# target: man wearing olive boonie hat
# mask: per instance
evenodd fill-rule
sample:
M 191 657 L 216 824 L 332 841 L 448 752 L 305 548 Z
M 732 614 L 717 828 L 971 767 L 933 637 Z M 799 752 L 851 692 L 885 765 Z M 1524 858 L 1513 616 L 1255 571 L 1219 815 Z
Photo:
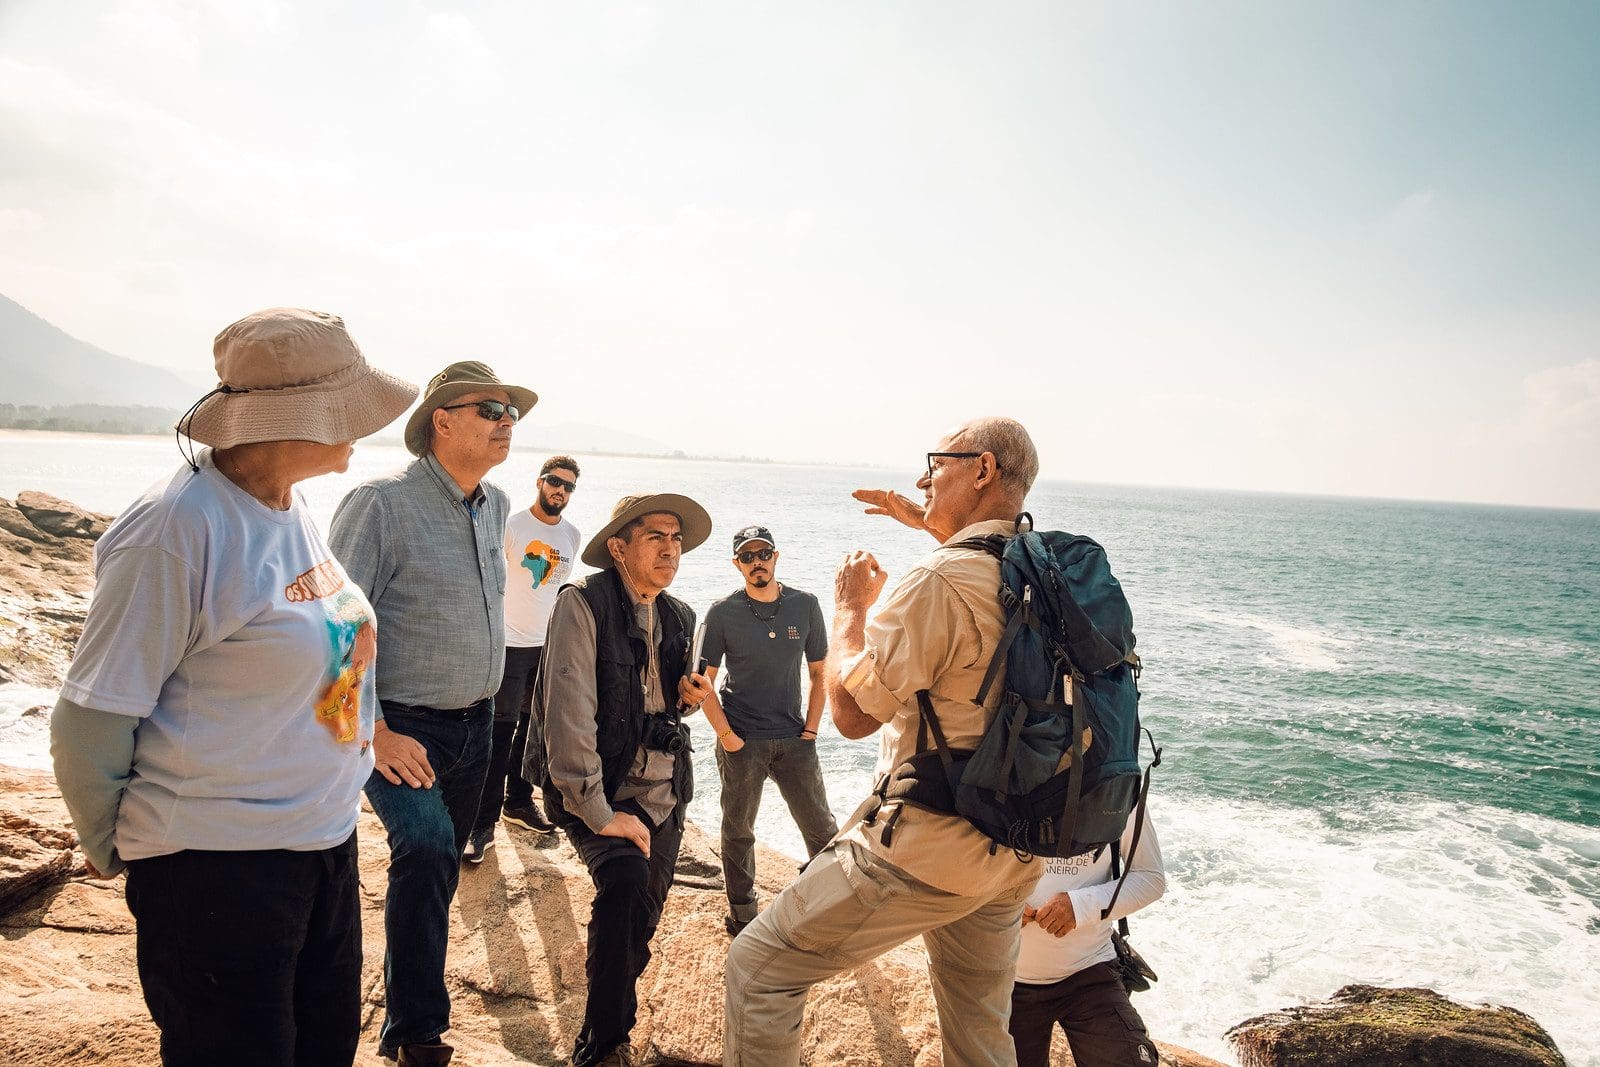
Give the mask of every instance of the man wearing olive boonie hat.
M 624 497 L 581 554 L 584 563 L 600 570 L 562 589 L 550 618 L 543 669 L 534 699 L 534 714 L 544 723 L 545 759 L 529 752 L 523 771 L 532 780 L 541 777 L 550 818 L 568 834 L 597 887 L 587 932 L 587 1004 L 571 1062 L 578 1066 L 630 1062 L 628 1044 L 637 1009 L 636 983 L 650 957 L 650 945 L 671 883 L 693 785 L 687 729 L 681 722 L 680 705 L 697 705 L 686 667 L 696 620 L 692 608 L 665 592 L 675 578 L 682 554 L 701 545 L 710 534 L 711 520 L 700 504 L 677 494 L 645 494 Z
M 444 978 L 450 904 L 489 765 L 493 695 L 502 681 L 505 648 L 503 606 L 505 572 L 500 556 L 510 500 L 504 490 L 481 479 L 508 456 L 514 424 L 538 401 L 535 392 L 502 382 L 483 362 L 468 361 L 452 364 L 433 378 L 406 426 L 405 445 L 418 458 L 400 472 L 352 488 L 334 513 L 330 541 L 349 575 L 364 589 L 377 614 L 378 695 L 381 715 L 374 736 L 375 769 L 366 786 L 367 798 L 387 830 L 391 853 L 386 908 L 386 1012 L 378 1052 L 407 1066 L 447 1064 L 453 1049 L 439 1038 L 450 1026 L 450 1001 Z

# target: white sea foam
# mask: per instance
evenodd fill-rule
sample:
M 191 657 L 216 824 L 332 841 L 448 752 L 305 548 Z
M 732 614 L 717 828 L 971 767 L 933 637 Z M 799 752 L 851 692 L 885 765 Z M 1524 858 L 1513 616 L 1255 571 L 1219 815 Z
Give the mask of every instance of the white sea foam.
M 23 768 L 46 769 L 50 767 L 49 748 L 49 709 L 53 707 L 57 698 L 56 690 L 15 683 L 0 684 L 0 763 Z
M 1571 1064 L 1600 1064 L 1600 1037 L 1585 1023 L 1595 1011 L 1592 991 L 1600 980 L 1600 868 L 1591 857 L 1600 846 L 1600 831 L 1487 808 L 1454 807 L 1431 802 L 1367 813 L 1365 830 L 1336 827 L 1308 811 L 1206 801 L 1161 804 L 1156 812 L 1172 883 L 1167 898 L 1134 919 L 1135 941 L 1163 977 L 1138 1003 L 1156 1034 L 1222 1059 L 1230 1058 L 1221 1036 L 1229 1026 L 1261 1012 L 1326 997 L 1346 983 L 1425 986 L 1464 1001 L 1505 1003 L 1529 1012 L 1553 1034 Z
M 1327 997 L 1346 983 L 1427 987 L 1468 1002 L 1504 1003 L 1529 1012 L 1553 1034 L 1571 1064 L 1600 1067 L 1600 1036 L 1584 1023 L 1594 1012 L 1592 991 L 1600 981 L 1600 831 L 1498 809 L 1431 802 L 1369 807 L 1345 820 L 1331 821 L 1310 810 L 1159 796 L 1151 805 L 1161 833 L 1170 883 L 1167 897 L 1133 919 L 1134 940 L 1162 977 L 1151 991 L 1136 1001 L 1156 1037 L 1235 1063 L 1222 1034 L 1253 1015 Z M 870 788 L 870 772 L 852 766 L 841 745 L 825 735 L 821 750 L 832 808 L 842 820 Z M 775 788 L 767 788 L 757 826 L 758 837 L 792 856 L 804 856 L 800 838 Z M 717 826 L 716 771 L 702 767 L 693 815 L 703 827 Z M 705 753 L 712 737 L 696 729 L 696 746 Z
M 1255 631 L 1265 636 L 1267 642 L 1262 654 L 1269 662 L 1280 663 L 1306 671 L 1337 672 L 1343 667 L 1338 653 L 1353 646 L 1353 640 L 1306 627 L 1247 613 L 1226 613 L 1205 608 L 1179 608 L 1177 611 L 1214 626 Z

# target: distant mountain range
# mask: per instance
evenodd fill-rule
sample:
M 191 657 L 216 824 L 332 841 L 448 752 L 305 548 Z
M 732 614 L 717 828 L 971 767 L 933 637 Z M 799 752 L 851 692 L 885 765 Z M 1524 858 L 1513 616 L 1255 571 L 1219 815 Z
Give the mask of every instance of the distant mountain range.
M 143 406 L 181 411 L 204 390 L 172 372 L 116 355 L 72 336 L 0 294 L 0 403 L 19 406 L 57 406 L 95 404 L 120 407 Z
M 179 413 L 206 391 L 211 382 L 186 381 L 173 372 L 116 355 L 77 339 L 0 294 L 0 425 L 32 429 L 126 433 L 166 433 Z M 517 436 L 535 447 L 579 453 L 600 452 L 669 456 L 682 454 L 655 439 L 601 425 L 582 423 L 542 424 L 535 416 Z M 380 433 L 377 439 L 399 441 L 398 425 Z

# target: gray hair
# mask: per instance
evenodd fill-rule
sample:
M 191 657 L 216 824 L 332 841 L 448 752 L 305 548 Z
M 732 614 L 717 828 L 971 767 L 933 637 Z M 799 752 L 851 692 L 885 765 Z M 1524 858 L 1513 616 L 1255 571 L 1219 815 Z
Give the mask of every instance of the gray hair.
M 999 468 L 1001 484 L 1017 492 L 1019 500 L 1025 498 L 1037 477 L 1039 466 L 1038 454 L 1029 434 L 1020 422 L 1010 417 L 992 416 L 972 420 L 963 425 L 959 435 L 961 442 L 968 450 L 993 453 Z

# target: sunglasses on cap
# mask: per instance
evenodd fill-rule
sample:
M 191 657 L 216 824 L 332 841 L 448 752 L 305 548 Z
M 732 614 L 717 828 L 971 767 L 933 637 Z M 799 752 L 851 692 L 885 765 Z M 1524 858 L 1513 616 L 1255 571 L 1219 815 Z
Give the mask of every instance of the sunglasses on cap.
M 451 405 L 441 406 L 440 410 L 454 410 L 464 408 L 475 408 L 478 415 L 486 420 L 496 422 L 507 416 L 515 423 L 520 420 L 520 413 L 517 407 L 494 399 L 485 399 L 480 401 Z
M 569 493 L 573 492 L 577 487 L 576 481 L 568 481 L 552 474 L 546 474 L 540 479 L 552 489 L 563 489 Z
M 757 560 L 770 561 L 775 553 L 770 547 L 758 550 L 747 550 L 737 553 L 737 558 L 741 564 L 747 565 Z

